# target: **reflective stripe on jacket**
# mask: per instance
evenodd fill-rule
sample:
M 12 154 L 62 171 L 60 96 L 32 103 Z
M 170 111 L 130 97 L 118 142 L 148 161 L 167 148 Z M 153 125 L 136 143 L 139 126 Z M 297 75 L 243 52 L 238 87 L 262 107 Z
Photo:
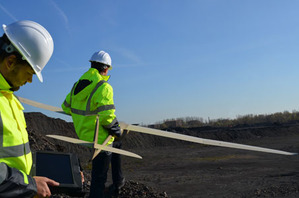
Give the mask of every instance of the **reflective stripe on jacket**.
M 29 174 L 32 166 L 32 156 L 29 145 L 28 134 L 26 130 L 26 125 L 25 118 L 23 112 L 23 107 L 16 97 L 14 96 L 12 91 L 10 91 L 10 85 L 6 81 L 0 73 L 0 163 L 4 164 L 8 167 L 6 169 L 5 166 L 0 166 L 0 195 L 4 195 L 1 193 L 6 193 L 11 190 L 12 186 L 17 186 L 19 194 L 25 195 L 22 193 L 32 193 L 32 189 L 36 193 L 36 186 Z M 23 177 L 22 181 L 18 180 Z
M 72 117 L 76 132 L 79 138 L 90 142 L 94 141 L 94 136 L 96 128 L 96 122 L 97 114 L 99 117 L 99 123 L 98 143 L 102 144 L 109 135 L 109 130 L 117 121 L 115 114 L 115 110 L 113 98 L 113 90 L 111 86 L 107 82 L 110 76 L 101 76 L 97 69 L 90 68 L 87 72 L 83 74 L 79 80 L 75 83 L 71 91 L 67 96 L 62 106 L 63 110 L 67 113 L 72 115 Z M 108 143 L 109 146 L 113 141 L 113 137 Z

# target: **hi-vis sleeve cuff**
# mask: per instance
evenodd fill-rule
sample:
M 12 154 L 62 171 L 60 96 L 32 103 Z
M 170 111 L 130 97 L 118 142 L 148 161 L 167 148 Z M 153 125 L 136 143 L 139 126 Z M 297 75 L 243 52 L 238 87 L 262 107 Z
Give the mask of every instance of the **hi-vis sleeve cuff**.
M 61 106 L 63 110 L 65 113 L 70 115 L 71 113 L 71 107 L 70 109 L 71 105 L 65 100 Z
M 117 118 L 114 118 L 112 122 L 110 124 L 102 126 L 106 129 L 109 129 L 116 125 L 117 126 L 119 126 L 119 122 L 118 122 Z

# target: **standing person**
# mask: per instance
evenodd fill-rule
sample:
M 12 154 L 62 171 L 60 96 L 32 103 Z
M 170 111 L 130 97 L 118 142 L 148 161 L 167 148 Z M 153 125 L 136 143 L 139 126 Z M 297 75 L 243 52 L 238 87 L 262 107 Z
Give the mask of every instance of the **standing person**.
M 0 197 L 11 198 L 20 197 L 24 198 L 36 196 L 41 197 L 45 197 L 51 195 L 48 185 L 57 186 L 60 184 L 46 177 L 33 177 L 29 176 L 32 165 L 32 154 L 30 149 L 25 119 L 23 112 L 23 107 L 13 93 L 28 82 L 31 83 L 33 74 L 36 74 L 39 80 L 43 81 L 41 71 L 47 63 L 52 55 L 54 47 L 52 38 L 46 29 L 39 24 L 32 21 L 18 21 L 9 25 L 3 25 L 4 33 L 0 40 Z
M 102 144 L 110 135 L 120 138 L 121 134 L 120 126 L 115 114 L 115 108 L 113 98 L 113 90 L 110 84 L 106 83 L 110 77 L 107 72 L 112 69 L 110 55 L 102 50 L 93 54 L 90 60 L 91 64 L 91 68 L 81 76 L 79 80 L 76 82 L 62 105 L 63 110 L 68 114 L 71 114 L 76 132 L 79 138 L 86 141 L 93 142 L 95 137 L 96 126 L 97 122 L 99 123 L 98 136 L 98 144 Z M 107 174 L 111 158 L 111 153 L 106 151 L 102 151 L 92 160 L 92 175 L 90 193 L 89 198 L 99 198 L 104 197 L 105 184 L 107 179 Z M 108 141 L 107 145 L 111 146 L 114 139 L 113 137 Z

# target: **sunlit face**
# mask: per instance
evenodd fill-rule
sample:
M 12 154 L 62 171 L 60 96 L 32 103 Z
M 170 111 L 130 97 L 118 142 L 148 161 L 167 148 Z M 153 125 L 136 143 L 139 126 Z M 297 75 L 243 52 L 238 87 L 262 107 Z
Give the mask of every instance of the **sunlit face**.
M 27 82 L 31 83 L 32 82 L 32 78 L 35 73 L 31 66 L 29 64 L 25 63 L 22 64 L 16 64 L 10 71 L 6 76 L 6 79 L 11 86 L 12 86 L 12 90 L 16 91 L 17 90 L 22 86 L 26 84 Z

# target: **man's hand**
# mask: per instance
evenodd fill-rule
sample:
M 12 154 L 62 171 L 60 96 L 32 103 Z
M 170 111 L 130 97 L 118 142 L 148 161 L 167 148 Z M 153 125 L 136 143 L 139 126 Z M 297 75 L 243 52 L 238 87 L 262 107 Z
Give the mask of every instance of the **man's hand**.
M 59 186 L 59 183 L 46 177 L 34 176 L 36 177 L 33 177 L 35 180 L 37 188 L 37 195 L 34 197 L 50 197 L 51 195 L 50 189 L 49 189 L 48 185 L 53 186 Z
M 80 171 L 82 184 L 85 182 L 84 175 L 83 171 Z

